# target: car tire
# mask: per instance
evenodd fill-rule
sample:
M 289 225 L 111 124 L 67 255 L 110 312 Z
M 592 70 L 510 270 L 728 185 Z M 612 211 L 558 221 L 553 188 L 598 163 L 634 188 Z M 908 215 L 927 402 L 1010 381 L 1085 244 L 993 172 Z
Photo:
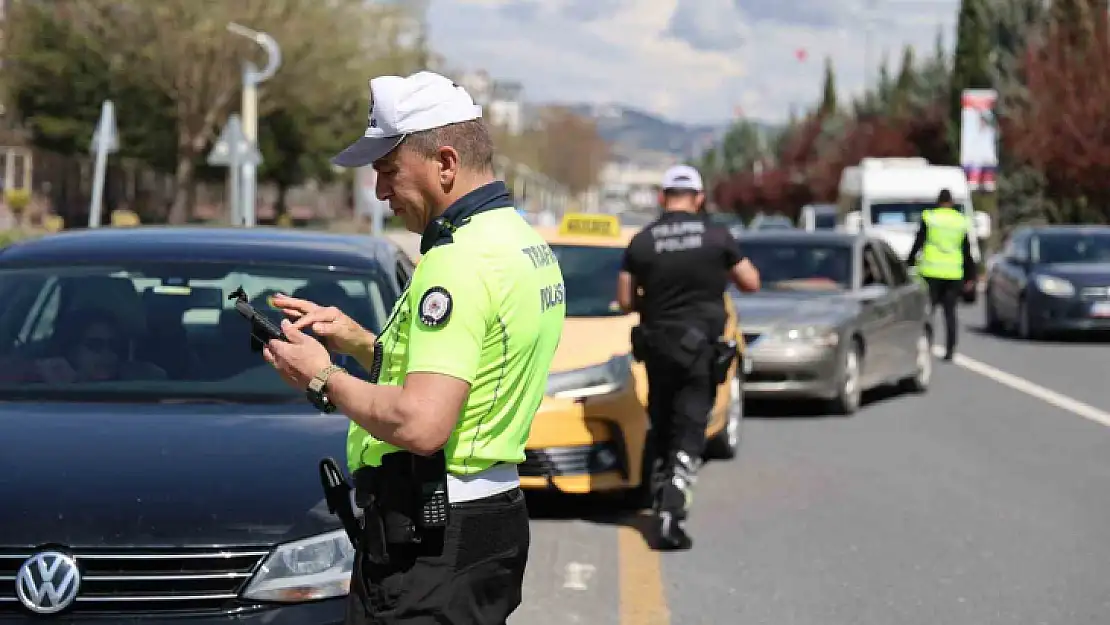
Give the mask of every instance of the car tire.
M 984 315 L 985 327 L 988 332 L 997 335 L 1003 334 L 1005 329 L 1004 325 L 999 317 L 991 296 L 989 283 L 987 289 L 984 293 Z
M 835 414 L 850 415 L 858 411 L 862 398 L 862 368 L 864 351 L 862 345 L 858 339 L 853 339 L 852 343 L 843 352 L 839 369 L 839 388 L 837 397 L 831 402 Z
M 930 383 L 933 369 L 932 334 L 930 330 L 925 329 L 917 340 L 915 351 L 916 355 L 916 367 L 914 375 L 903 380 L 902 386 L 906 391 L 914 393 L 923 393 L 927 391 Z
M 1024 297 L 1019 301 L 1018 316 L 1016 323 L 1017 327 L 1017 335 L 1024 340 L 1034 340 L 1039 338 L 1039 333 L 1032 320 L 1028 306 L 1027 301 Z
M 737 375 L 730 380 L 730 399 L 727 409 L 726 426 L 712 438 L 707 441 L 704 456 L 709 459 L 720 460 L 729 460 L 735 458 L 738 453 L 741 441 L 744 412 L 743 385 L 741 376 Z

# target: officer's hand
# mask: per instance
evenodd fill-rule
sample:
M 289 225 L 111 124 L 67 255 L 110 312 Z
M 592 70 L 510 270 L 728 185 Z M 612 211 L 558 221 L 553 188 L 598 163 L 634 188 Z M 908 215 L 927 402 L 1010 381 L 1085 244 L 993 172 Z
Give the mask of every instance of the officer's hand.
M 332 359 L 326 348 L 319 342 L 295 328 L 293 324 L 287 320 L 283 320 L 281 325 L 288 342 L 276 339 L 269 341 L 263 350 L 264 359 L 275 367 L 284 380 L 295 388 L 306 389 L 312 378 L 332 363 Z
M 316 336 L 331 350 L 343 354 L 352 355 L 370 348 L 376 337 L 336 307 L 322 307 L 312 302 L 283 295 L 274 295 L 273 305 L 294 322 L 293 327 L 301 331 L 308 329 Z

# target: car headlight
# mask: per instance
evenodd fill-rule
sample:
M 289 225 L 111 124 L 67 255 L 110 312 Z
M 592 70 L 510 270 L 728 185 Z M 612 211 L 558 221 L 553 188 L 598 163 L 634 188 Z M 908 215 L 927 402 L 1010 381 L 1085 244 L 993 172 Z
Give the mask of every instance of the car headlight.
M 839 340 L 839 334 L 835 328 L 824 325 L 807 325 L 777 329 L 760 338 L 758 344 L 807 344 L 831 347 L 837 345 Z
M 340 530 L 280 545 L 268 556 L 243 593 L 244 598 L 253 600 L 294 603 L 344 596 L 348 594 L 355 552 L 345 531 Z
M 1034 278 L 1034 282 L 1038 290 L 1048 295 L 1056 297 L 1072 297 L 1075 293 L 1074 285 L 1070 282 L 1061 278 L 1043 275 L 1039 275 Z
M 632 359 L 629 354 L 614 357 L 603 364 L 565 372 L 550 373 L 548 378 L 546 395 L 558 398 L 585 398 L 613 393 L 623 388 L 631 378 L 631 369 Z

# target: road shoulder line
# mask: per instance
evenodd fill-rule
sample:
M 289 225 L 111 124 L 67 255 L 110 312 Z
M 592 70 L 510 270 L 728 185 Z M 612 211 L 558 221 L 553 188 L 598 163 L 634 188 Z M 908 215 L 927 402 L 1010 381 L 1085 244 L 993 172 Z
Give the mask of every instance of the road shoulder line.
M 1007 372 L 962 354 L 956 353 L 952 362 L 957 365 L 1044 402 L 1104 426 L 1110 427 L 1110 413 L 1037 384 L 1029 380 Z M 943 356 L 943 348 L 934 347 L 934 354 Z

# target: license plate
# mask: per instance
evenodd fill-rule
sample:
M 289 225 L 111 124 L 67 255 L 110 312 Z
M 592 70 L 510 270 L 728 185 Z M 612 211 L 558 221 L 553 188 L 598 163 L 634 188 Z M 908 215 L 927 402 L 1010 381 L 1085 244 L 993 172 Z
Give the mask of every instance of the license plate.
M 1099 302 L 1096 302 L 1092 304 L 1090 311 L 1091 316 L 1096 317 L 1110 317 L 1110 301 L 1103 301 Z

